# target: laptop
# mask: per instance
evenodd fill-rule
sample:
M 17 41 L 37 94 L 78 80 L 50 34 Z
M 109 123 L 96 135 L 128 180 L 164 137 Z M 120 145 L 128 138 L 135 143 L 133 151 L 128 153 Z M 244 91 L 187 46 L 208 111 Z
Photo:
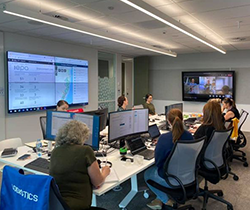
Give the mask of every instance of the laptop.
M 161 134 L 157 125 L 155 124 L 150 126 L 149 125 L 148 132 L 149 134 L 151 139 L 154 140 L 154 139 L 158 140 L 158 139 Z
M 143 139 L 142 141 L 141 137 L 134 137 L 136 138 L 131 138 L 126 140 L 128 146 L 132 155 L 141 155 L 145 158 L 143 159 L 149 160 L 154 158 L 154 151 L 152 150 L 148 150 L 144 143 L 143 144 Z

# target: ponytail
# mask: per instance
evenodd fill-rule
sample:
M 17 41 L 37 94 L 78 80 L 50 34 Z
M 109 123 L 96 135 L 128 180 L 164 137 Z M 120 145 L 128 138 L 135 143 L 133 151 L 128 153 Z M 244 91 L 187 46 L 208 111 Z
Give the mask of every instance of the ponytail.
M 174 143 L 178 140 L 179 140 L 184 131 L 183 121 L 183 117 L 182 112 L 178 109 L 171 109 L 168 114 L 167 117 L 168 120 L 172 126 L 172 130 L 173 142 Z
M 225 104 L 228 104 L 233 107 L 236 108 L 236 105 L 233 99 L 228 98 L 224 98 L 223 101 Z
M 176 116 L 174 120 L 172 125 L 172 129 L 173 143 L 174 143 L 178 140 L 179 140 L 184 131 L 184 128 L 182 120 L 177 116 Z
M 236 108 L 236 105 L 234 100 L 232 99 L 231 98 L 232 103 L 232 107 Z

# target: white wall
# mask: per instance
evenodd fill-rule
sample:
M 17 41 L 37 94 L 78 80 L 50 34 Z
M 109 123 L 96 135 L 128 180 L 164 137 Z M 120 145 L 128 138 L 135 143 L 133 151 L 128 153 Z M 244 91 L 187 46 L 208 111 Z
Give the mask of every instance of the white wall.
M 176 58 L 165 56 L 158 56 L 150 57 L 149 87 L 150 93 L 152 93 L 154 97 L 154 103 L 156 107 L 157 113 L 164 112 L 164 106 L 173 103 L 182 102 L 182 86 L 181 71 L 200 71 L 207 70 L 205 71 L 226 70 L 235 70 L 236 74 L 236 104 L 238 109 L 244 109 L 250 113 L 250 98 L 249 96 L 250 84 L 249 80 L 250 76 L 250 50 L 246 50 L 244 51 L 234 51 L 228 52 L 225 56 L 217 52 L 211 53 L 188 54 L 180 55 Z M 200 102 L 184 102 L 184 112 L 190 112 L 201 113 L 204 103 Z M 250 131 L 250 116 L 243 126 L 243 131 Z
M 9 33 L 4 33 L 4 45 L 5 51 L 11 50 L 12 51 L 33 53 L 40 54 L 60 56 L 73 58 L 84 59 L 89 61 L 89 105 L 83 109 L 89 110 L 98 108 L 98 53 L 96 49 L 87 48 L 82 46 L 69 44 L 56 41 L 49 40 L 31 37 Z M 21 137 L 24 142 L 34 141 L 38 138 L 42 138 L 39 121 L 39 117 L 46 114 L 44 112 L 38 112 L 34 113 L 30 113 L 10 114 L 5 113 L 5 126 L 6 128 L 5 135 L 0 135 L 0 140 L 6 138 L 17 137 Z M 0 88 L 2 84 L 2 77 L 4 73 L 1 60 L 4 55 L 1 49 L 1 33 L 0 36 Z M 2 122 L 2 113 L 3 107 L 0 110 L 0 127 Z M 0 95 L 0 107 L 2 97 Z M 7 98 L 5 96 L 5 101 L 6 103 Z M 5 83 L 5 87 L 7 87 L 7 83 Z M 0 130 L 2 134 L 2 126 Z

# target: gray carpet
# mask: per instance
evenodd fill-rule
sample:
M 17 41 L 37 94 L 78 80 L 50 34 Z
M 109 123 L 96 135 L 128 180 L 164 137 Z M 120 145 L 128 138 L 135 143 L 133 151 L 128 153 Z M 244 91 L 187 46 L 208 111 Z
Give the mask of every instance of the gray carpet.
M 224 199 L 232 203 L 234 210 L 250 210 L 250 174 L 249 167 L 243 167 L 242 163 L 237 161 L 233 161 L 231 165 L 232 171 L 236 173 L 239 177 L 239 181 L 234 181 L 231 175 L 225 180 L 221 181 L 216 185 L 209 184 L 209 189 L 219 189 L 223 190 L 224 194 Z M 97 203 L 99 207 L 105 208 L 109 210 L 116 210 L 120 209 L 118 206 L 121 201 L 126 195 L 130 190 L 130 181 L 127 181 L 120 185 L 124 188 L 119 192 L 115 192 L 112 190 L 105 194 L 97 198 Z M 127 207 L 127 210 L 148 210 L 150 209 L 145 205 L 155 198 L 155 195 L 149 192 L 151 196 L 147 199 L 145 199 L 142 192 L 139 192 Z M 227 209 L 226 205 L 213 200 L 209 199 L 207 207 L 207 210 L 218 210 Z M 201 209 L 202 207 L 202 199 L 198 197 L 198 199 L 187 202 L 191 203 L 196 210 Z M 139 188 L 142 188 L 146 186 L 143 178 L 143 172 L 138 174 L 138 178 Z M 248 144 L 243 151 L 247 152 L 247 159 L 250 164 L 250 144 Z M 250 133 L 245 133 L 247 139 L 250 139 Z M 201 187 L 203 188 L 205 182 L 201 182 Z M 0 179 L 2 178 L 0 174 Z

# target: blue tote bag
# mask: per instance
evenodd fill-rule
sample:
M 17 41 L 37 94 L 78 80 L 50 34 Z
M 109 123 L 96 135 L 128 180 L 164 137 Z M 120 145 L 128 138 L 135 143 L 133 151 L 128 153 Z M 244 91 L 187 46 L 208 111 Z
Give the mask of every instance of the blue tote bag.
M 5 166 L 3 172 L 1 194 L 1 200 L 0 209 L 3 210 L 48 210 L 49 208 L 50 185 L 53 178 L 51 176 L 43 175 L 24 175 L 23 170 L 13 168 L 9 166 Z

